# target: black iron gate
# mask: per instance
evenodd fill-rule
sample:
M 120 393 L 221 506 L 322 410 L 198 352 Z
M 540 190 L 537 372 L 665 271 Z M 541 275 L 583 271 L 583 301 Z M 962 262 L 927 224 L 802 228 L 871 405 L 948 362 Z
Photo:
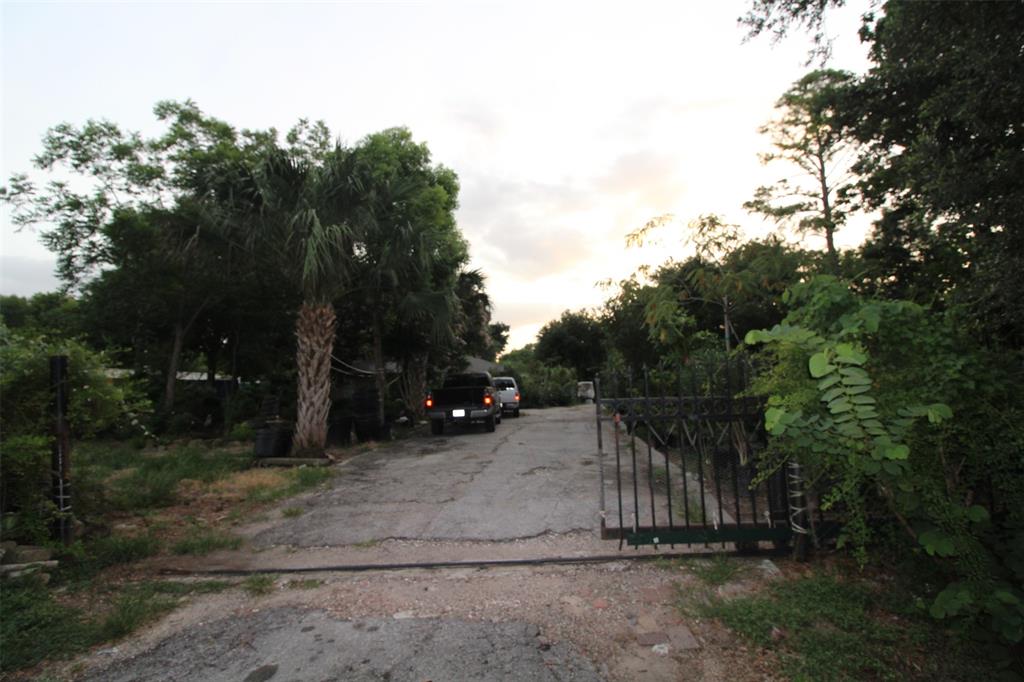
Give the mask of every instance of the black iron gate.
M 764 541 L 778 547 L 787 544 L 795 530 L 800 533 L 801 491 L 792 485 L 787 489 L 786 473 L 781 470 L 761 480 L 757 480 L 757 463 L 766 444 L 763 422 L 764 405 L 762 398 L 741 396 L 750 372 L 746 362 L 732 362 L 709 365 L 692 364 L 681 370 L 608 376 L 595 379 L 595 397 L 601 476 L 601 515 L 602 537 L 632 546 L 651 545 L 734 543 L 741 549 L 758 549 Z M 614 480 L 605 474 L 614 465 Z

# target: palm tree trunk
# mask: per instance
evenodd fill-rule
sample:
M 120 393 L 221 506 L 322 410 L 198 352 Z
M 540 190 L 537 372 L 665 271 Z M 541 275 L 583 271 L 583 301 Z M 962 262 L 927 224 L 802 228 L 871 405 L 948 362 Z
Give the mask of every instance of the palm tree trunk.
M 307 302 L 302 305 L 299 311 L 296 324 L 297 348 L 296 364 L 298 373 L 296 426 L 294 447 L 297 454 L 322 453 L 326 443 L 328 426 L 327 421 L 330 408 L 331 360 L 337 320 L 332 304 L 311 304 Z

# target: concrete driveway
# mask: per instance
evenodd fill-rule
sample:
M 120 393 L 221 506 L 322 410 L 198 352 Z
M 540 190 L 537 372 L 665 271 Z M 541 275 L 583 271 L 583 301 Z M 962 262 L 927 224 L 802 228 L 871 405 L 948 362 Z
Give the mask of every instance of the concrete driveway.
M 345 462 L 333 479 L 329 490 L 304 499 L 302 516 L 279 519 L 252 529 L 251 540 L 255 546 L 330 547 L 373 543 L 385 540 L 435 540 L 502 541 L 598 529 L 599 523 L 599 479 L 594 406 L 584 406 L 524 411 L 519 419 L 506 418 L 493 434 L 479 427 L 446 429 L 444 436 L 425 436 L 395 443 Z

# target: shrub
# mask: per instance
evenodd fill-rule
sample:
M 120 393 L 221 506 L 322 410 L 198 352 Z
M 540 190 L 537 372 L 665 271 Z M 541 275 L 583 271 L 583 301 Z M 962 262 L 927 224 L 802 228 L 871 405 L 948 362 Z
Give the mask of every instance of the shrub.
M 863 562 L 877 534 L 869 520 L 881 514 L 899 529 L 910 551 L 930 558 L 944 572 L 948 584 L 934 599 L 929 610 L 937 618 L 953 618 L 993 645 L 992 653 L 1008 665 L 1024 638 L 1024 488 L 1021 477 L 1020 452 L 1024 451 L 1024 406 L 1019 393 L 1019 361 L 986 350 L 960 332 L 954 315 L 939 316 L 911 302 L 860 299 L 834 278 L 820 277 L 786 292 L 792 310 L 780 326 L 748 334 L 747 343 L 767 343 L 777 362 L 759 381 L 761 390 L 771 395 L 765 421 L 772 438 L 766 472 L 795 457 L 809 470 L 809 480 L 823 488 L 825 504 L 844 514 L 845 527 L 839 542 L 849 543 Z

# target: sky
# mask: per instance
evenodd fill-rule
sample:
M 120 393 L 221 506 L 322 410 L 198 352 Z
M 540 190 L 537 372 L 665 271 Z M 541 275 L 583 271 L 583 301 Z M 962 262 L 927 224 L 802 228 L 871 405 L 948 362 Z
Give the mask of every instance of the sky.
M 0 173 L 28 172 L 48 127 L 103 118 L 148 135 L 162 130 L 151 111 L 156 101 L 193 99 L 204 112 L 242 128 L 288 130 L 299 118 L 322 119 L 343 142 L 354 143 L 371 132 L 402 124 L 429 146 L 434 160 L 457 171 L 461 185 L 458 223 L 471 248 L 471 266 L 485 272 L 495 320 L 511 325 L 510 350 L 531 342 L 542 325 L 565 311 L 597 307 L 610 293 L 596 283 L 623 279 L 640 267 L 687 255 L 681 240 L 687 220 L 712 211 L 741 226 L 748 237 L 759 237 L 774 228 L 741 208 L 757 187 L 794 174 L 790 168 L 762 166 L 757 157 L 769 144 L 757 129 L 772 117 L 775 100 L 807 70 L 808 38 L 798 35 L 774 46 L 766 37 L 747 42 L 736 19 L 747 10 L 747 1 L 679 0 L 672 2 L 219 2 L 23 3 L 0 1 Z M 0 293 L 25 295 L 57 288 L 53 257 L 30 231 L 15 232 L 4 206 L 0 234 Z M 835 38 L 831 67 L 864 72 L 867 52 L 856 38 L 860 7 L 831 14 L 827 31 Z M 666 212 L 678 218 L 662 230 L 662 245 L 627 249 L 624 235 Z M 860 218 L 839 233 L 839 246 L 852 247 L 862 241 L 867 221 Z

